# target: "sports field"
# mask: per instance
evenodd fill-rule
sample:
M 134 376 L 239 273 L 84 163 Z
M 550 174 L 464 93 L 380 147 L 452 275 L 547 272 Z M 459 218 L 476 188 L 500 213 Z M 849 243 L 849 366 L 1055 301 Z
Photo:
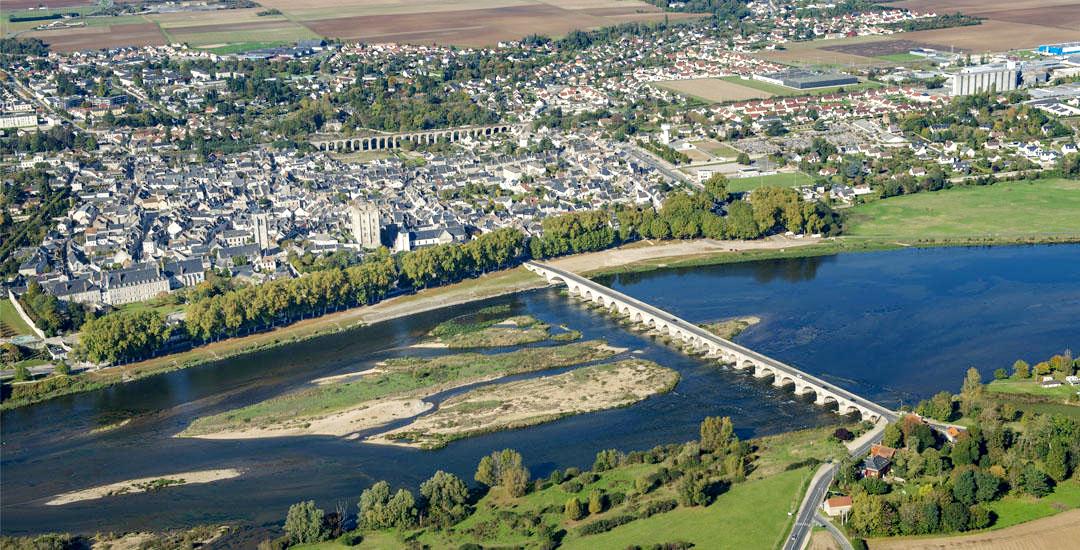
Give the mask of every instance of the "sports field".
M 662 88 L 709 103 L 714 103 L 752 99 L 759 99 L 772 97 L 772 93 L 744 85 L 740 79 L 731 80 L 718 78 L 703 78 L 698 79 L 663 81 L 652 83 L 656 86 Z
M 750 191 L 759 187 L 772 186 L 791 187 L 807 185 L 811 184 L 813 181 L 809 176 L 801 172 L 794 172 L 790 173 L 781 173 L 759 176 L 753 176 L 741 178 L 729 178 L 728 185 L 729 192 L 737 192 Z
M 980 237 L 1008 238 L 1080 236 L 1080 180 L 1049 179 L 1030 182 L 1010 182 L 987 186 L 971 186 L 890 198 L 854 207 L 848 212 L 845 234 L 851 237 L 863 237 L 916 240 Z

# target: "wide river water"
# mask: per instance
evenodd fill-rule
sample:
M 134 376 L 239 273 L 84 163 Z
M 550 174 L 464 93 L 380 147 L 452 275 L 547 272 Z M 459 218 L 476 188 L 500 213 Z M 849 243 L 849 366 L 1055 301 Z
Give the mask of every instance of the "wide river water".
M 480 456 L 508 446 L 521 451 L 534 475 L 545 475 L 555 468 L 589 465 L 597 450 L 616 448 L 628 451 L 694 438 L 703 416 L 731 415 L 742 438 L 834 423 L 838 417 L 784 391 L 704 360 L 687 357 L 578 304 L 557 289 L 545 289 L 418 315 L 7 412 L 0 419 L 2 447 L 0 462 L 0 528 L 5 535 L 47 531 L 87 532 L 169 528 L 208 522 L 232 522 L 254 526 L 278 524 L 290 504 L 310 497 L 329 510 L 342 501 L 352 511 L 361 490 L 379 478 L 414 486 L 440 468 L 470 479 Z M 891 407 L 912 403 L 943 389 L 956 391 L 967 368 L 976 365 L 986 376 L 1018 358 L 1036 361 L 1068 348 L 1080 349 L 1080 245 L 905 250 L 759 262 L 620 276 L 600 281 L 695 323 L 753 314 L 763 320 L 735 340 Z M 302 387 L 314 378 L 359 370 L 387 357 L 419 353 L 406 349 L 437 323 L 487 305 L 504 303 L 554 325 L 564 324 L 680 371 L 683 379 L 673 392 L 621 409 L 577 416 L 531 428 L 461 440 L 435 452 L 368 445 L 331 437 L 293 437 L 256 440 L 213 441 L 172 437 L 196 418 L 253 403 Z M 240 468 L 244 475 L 232 480 L 56 506 L 44 505 L 53 495 L 128 479 L 227 467 Z M 132 414 L 139 415 L 132 423 L 112 431 L 91 433 L 96 426 Z

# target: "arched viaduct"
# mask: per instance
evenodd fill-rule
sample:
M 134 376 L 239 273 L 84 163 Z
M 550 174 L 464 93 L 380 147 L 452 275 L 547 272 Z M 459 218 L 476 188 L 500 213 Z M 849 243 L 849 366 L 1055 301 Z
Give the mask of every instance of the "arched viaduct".
M 313 140 L 312 144 L 320 151 L 340 152 L 375 151 L 401 148 L 402 142 L 409 141 L 418 145 L 427 145 L 442 142 L 456 142 L 467 137 L 477 138 L 505 133 L 514 129 L 515 125 L 493 125 L 487 126 L 458 128 L 376 135 L 372 136 Z
M 750 371 L 757 378 L 772 377 L 774 386 L 781 387 L 791 385 L 796 395 L 814 394 L 816 404 L 826 406 L 835 403 L 839 414 L 859 413 L 864 420 L 876 422 L 880 419 L 894 420 L 899 416 L 895 412 L 801 371 L 796 368 L 719 337 L 706 330 L 664 311 L 573 273 L 544 264 L 527 262 L 525 268 L 544 277 L 548 282 L 565 284 L 570 294 L 615 312 L 648 329 L 652 329 L 682 342 L 689 348 L 732 365 L 737 369 Z

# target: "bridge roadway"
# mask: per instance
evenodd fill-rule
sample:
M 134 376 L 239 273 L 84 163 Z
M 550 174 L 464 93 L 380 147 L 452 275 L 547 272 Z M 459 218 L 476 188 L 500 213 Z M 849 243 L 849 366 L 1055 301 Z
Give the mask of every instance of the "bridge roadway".
M 613 310 L 648 328 L 667 334 L 684 342 L 694 350 L 704 350 L 707 357 L 717 358 L 741 370 L 750 370 L 756 378 L 773 377 L 773 386 L 793 385 L 796 395 L 815 394 L 815 403 L 824 406 L 836 403 L 838 414 L 860 413 L 863 419 L 876 422 L 881 418 L 894 422 L 899 416 L 896 412 L 804 372 L 794 367 L 729 341 L 660 309 L 568 271 L 536 262 L 527 262 L 524 267 L 544 277 L 549 283 L 564 283 L 571 294 Z

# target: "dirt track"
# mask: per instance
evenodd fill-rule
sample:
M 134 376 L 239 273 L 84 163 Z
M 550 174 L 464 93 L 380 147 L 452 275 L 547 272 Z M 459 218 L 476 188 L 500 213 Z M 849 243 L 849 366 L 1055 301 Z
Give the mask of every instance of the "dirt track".
M 1058 550 L 1070 547 L 1080 540 L 1080 508 L 1045 518 L 1025 523 L 1004 529 L 971 535 L 920 539 L 903 538 L 872 540 L 868 541 L 870 550 L 944 550 L 965 549 L 1022 550 Z

